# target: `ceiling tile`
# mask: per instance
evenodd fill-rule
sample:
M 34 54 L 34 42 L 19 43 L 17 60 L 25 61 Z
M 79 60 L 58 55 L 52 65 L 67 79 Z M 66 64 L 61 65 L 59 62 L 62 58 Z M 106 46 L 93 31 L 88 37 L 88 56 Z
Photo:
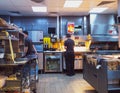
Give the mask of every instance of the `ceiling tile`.
M 62 16 L 62 14 L 66 15 L 73 14 L 77 15 L 78 13 L 78 15 L 83 14 L 88 14 L 90 9 L 94 8 L 95 7 L 99 7 L 97 6 L 100 2 L 105 1 L 115 1 L 114 3 L 103 5 L 105 6 L 98 6 L 101 7 L 108 7 L 110 8 L 106 11 L 104 12 L 107 13 L 117 13 L 117 0 L 83 0 L 83 2 L 80 6 L 79 8 L 65 8 L 63 7 L 64 5 L 65 0 L 44 0 L 44 1 L 40 3 L 36 3 L 30 0 L 0 0 L 0 14 L 6 14 L 4 15 L 8 14 L 8 11 L 18 11 L 24 15 L 32 16 L 41 15 L 49 14 L 51 12 L 55 13 L 56 12 L 60 12 L 57 14 L 61 14 Z M 31 6 L 47 6 L 48 12 L 49 13 L 33 13 Z
M 11 3 L 15 6 L 29 6 L 31 2 L 29 1 L 31 0 L 11 0 Z
M 1 5 L 8 6 L 10 5 L 11 7 L 12 3 L 11 0 L 0 0 L 0 7 Z

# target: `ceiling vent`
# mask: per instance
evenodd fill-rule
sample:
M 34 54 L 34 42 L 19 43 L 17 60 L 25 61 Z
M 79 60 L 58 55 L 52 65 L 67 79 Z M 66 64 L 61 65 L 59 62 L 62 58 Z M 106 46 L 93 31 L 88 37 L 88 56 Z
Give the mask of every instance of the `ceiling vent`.
M 97 6 L 99 6 L 109 4 L 114 2 L 116 1 L 104 1 L 100 2 Z
M 20 14 L 20 12 L 18 11 L 8 11 L 12 14 Z
M 36 3 L 41 3 L 45 0 L 30 0 Z
M 60 14 L 57 12 L 49 12 L 49 15 L 54 16 L 56 16 Z
M 49 14 L 58 14 L 58 12 L 49 12 Z

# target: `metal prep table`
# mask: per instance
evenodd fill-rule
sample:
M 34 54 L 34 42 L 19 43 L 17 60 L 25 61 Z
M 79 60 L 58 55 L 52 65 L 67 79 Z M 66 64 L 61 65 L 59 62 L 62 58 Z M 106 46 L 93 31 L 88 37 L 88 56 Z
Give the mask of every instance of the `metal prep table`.
M 98 93 L 112 93 L 112 92 L 116 93 L 120 93 L 120 59 L 117 58 L 116 55 L 106 55 L 90 54 L 86 54 L 85 56 L 84 54 L 83 62 L 84 60 L 83 65 L 83 77 L 89 84 L 93 86 Z M 119 56 L 118 54 L 117 56 Z

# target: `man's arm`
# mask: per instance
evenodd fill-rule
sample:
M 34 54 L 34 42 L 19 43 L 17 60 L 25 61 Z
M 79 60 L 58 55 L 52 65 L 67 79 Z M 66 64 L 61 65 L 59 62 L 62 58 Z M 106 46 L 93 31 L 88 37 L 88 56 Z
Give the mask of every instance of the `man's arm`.
M 64 48 L 67 49 L 66 42 L 65 40 L 64 44 Z
M 38 54 L 36 49 L 33 43 L 33 48 L 35 52 L 35 54 Z

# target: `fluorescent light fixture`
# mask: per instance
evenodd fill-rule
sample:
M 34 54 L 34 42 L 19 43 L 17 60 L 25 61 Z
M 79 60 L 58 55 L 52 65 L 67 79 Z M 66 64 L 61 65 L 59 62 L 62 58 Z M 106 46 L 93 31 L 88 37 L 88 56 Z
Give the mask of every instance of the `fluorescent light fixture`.
M 109 8 L 106 7 L 102 8 L 94 8 L 88 12 L 92 13 L 100 13 L 108 9 Z
M 47 12 L 47 7 L 41 7 L 36 6 L 32 7 L 33 12 Z
M 81 0 L 66 0 L 64 4 L 64 7 L 71 7 L 78 8 L 83 1 Z

